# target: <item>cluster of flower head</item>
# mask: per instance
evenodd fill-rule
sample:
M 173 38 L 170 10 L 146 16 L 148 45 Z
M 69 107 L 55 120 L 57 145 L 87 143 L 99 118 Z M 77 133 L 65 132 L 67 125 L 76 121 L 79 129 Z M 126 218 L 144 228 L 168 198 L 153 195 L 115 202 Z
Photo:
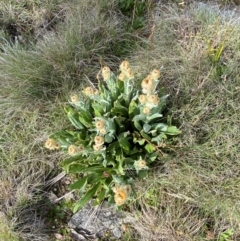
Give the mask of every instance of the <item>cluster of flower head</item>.
M 78 154 L 83 151 L 84 151 L 84 147 L 82 146 L 70 145 L 68 148 L 68 153 L 70 156 L 74 156 Z
M 53 139 L 49 138 L 45 143 L 45 147 L 48 149 L 53 150 L 58 150 L 60 148 L 60 144 Z
M 141 83 L 142 91 L 143 94 L 140 95 L 138 99 L 141 105 L 143 105 L 143 109 L 142 112 L 147 115 L 150 114 L 151 110 L 151 108 L 155 107 L 159 104 L 160 100 L 158 96 L 158 95 L 155 94 L 156 87 L 159 81 L 160 73 L 160 71 L 156 69 L 155 69 L 150 73 L 152 74 L 148 75 L 145 79 L 143 79 Z
M 120 73 L 118 77 L 119 80 L 124 81 L 128 79 L 130 79 L 134 78 L 134 74 L 132 70 L 129 62 L 125 60 L 126 61 L 124 61 L 120 64 L 120 68 L 119 66 L 121 72 Z

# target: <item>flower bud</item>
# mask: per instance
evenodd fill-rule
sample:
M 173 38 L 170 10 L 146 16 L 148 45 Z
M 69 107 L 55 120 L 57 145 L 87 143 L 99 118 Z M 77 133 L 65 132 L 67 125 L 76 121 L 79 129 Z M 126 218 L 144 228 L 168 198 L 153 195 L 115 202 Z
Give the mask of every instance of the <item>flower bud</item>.
M 125 73 L 127 78 L 127 79 L 131 79 L 134 78 L 134 74 L 132 70 L 130 68 L 128 69 L 127 69 Z
M 84 95 L 90 96 L 94 94 L 94 89 L 91 87 L 86 87 L 84 91 L 82 91 L 86 94 Z
M 70 96 L 71 102 L 73 103 L 77 103 L 79 100 L 79 98 L 77 94 L 74 94 Z
M 147 115 L 150 114 L 150 110 L 151 112 L 150 108 L 146 107 L 145 108 L 144 106 L 143 113 Z
M 160 76 L 160 71 L 156 69 L 154 69 L 151 73 L 150 75 L 152 76 L 154 80 L 159 78 Z
M 60 148 L 60 144 L 58 143 L 53 139 L 50 138 L 46 140 L 48 141 L 45 142 L 45 146 L 46 148 L 51 150 L 58 149 Z
M 118 77 L 119 80 L 124 81 L 125 81 L 127 77 L 126 76 L 124 73 L 120 73 Z
M 78 152 L 78 147 L 74 145 L 70 145 L 68 148 L 68 154 L 72 156 L 76 155 Z
M 106 129 L 105 128 L 101 128 L 103 129 L 100 129 L 100 132 L 99 130 L 100 134 L 105 135 L 106 133 Z
M 102 145 L 104 142 L 104 138 L 100 136 L 95 136 L 94 140 L 96 145 Z
M 149 95 L 147 98 L 147 102 L 150 104 L 157 105 L 158 104 L 160 100 L 158 96 L 156 95 Z
M 146 95 L 140 95 L 138 98 L 139 102 L 142 104 L 146 103 L 147 99 Z
M 95 151 L 101 151 L 103 147 L 102 145 L 94 145 L 93 148 Z
M 120 65 L 120 70 L 124 72 L 125 71 L 129 68 L 130 68 L 130 63 L 127 61 L 126 60 L 122 61 L 122 63 Z
M 136 166 L 137 165 L 139 169 L 144 169 L 146 166 L 146 161 L 141 159 L 140 160 L 136 162 Z
M 105 81 L 109 79 L 110 77 L 110 72 L 111 72 L 109 67 L 107 66 L 106 66 L 102 68 L 102 74 L 103 78 Z
M 94 95 L 98 95 L 99 94 L 99 90 L 97 89 L 94 90 Z
M 105 126 L 105 121 L 103 120 L 99 120 L 101 121 L 97 121 L 95 124 L 96 128 L 99 130 L 103 129 Z
M 150 74 L 147 78 L 143 79 L 141 84 L 142 90 L 142 91 L 144 94 L 148 94 L 152 92 L 155 88 L 154 80 L 153 79 L 151 75 Z

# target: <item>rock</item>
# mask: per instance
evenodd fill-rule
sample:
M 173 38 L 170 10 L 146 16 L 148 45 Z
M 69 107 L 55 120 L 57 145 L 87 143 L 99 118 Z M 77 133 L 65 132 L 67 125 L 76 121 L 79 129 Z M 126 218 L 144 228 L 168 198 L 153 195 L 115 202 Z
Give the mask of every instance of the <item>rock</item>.
M 126 214 L 122 212 L 116 212 L 114 206 L 110 206 L 106 203 L 104 203 L 100 206 L 92 206 L 93 201 L 88 203 L 88 204 L 75 214 L 72 217 L 68 224 L 71 230 L 71 233 L 75 240 L 87 240 L 92 239 L 103 238 L 106 234 L 110 234 L 111 237 L 108 238 L 108 240 L 115 240 L 121 238 L 123 230 L 122 229 L 123 223 L 126 218 Z M 76 236 L 79 235 L 79 237 Z

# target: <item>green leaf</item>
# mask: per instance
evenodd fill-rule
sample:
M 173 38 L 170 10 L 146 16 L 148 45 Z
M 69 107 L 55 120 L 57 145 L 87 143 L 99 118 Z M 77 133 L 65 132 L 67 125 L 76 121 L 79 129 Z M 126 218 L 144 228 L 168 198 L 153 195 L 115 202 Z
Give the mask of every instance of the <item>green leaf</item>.
M 60 131 L 58 132 L 57 132 L 51 135 L 50 138 L 53 138 L 55 140 L 59 143 L 60 143 L 63 148 L 68 148 L 68 146 L 72 143 L 73 143 L 77 140 L 77 136 L 76 136 L 68 131 Z
M 148 175 L 148 171 L 146 170 L 139 170 L 138 173 L 139 177 L 142 178 L 146 177 Z
M 168 126 L 166 131 L 165 132 L 166 134 L 171 135 L 177 135 L 181 133 L 181 131 L 175 126 Z
M 81 122 L 80 122 L 78 118 L 78 114 L 70 107 L 65 107 L 65 111 L 67 114 L 67 116 L 70 121 L 75 128 L 80 130 L 85 129 Z
M 104 137 L 104 141 L 107 143 L 112 143 L 112 142 L 114 139 L 114 137 L 108 134 L 107 133 Z
M 105 110 L 104 109 L 104 105 L 103 107 L 102 103 L 95 102 L 91 104 L 93 105 L 92 106 L 94 110 L 94 113 L 96 117 L 100 117 L 104 115 Z
M 117 100 L 114 102 L 114 106 L 111 111 L 111 112 L 113 116 L 117 116 L 119 113 L 122 117 L 123 116 L 127 117 L 128 115 L 128 109 L 124 106 L 121 104 L 119 100 Z
M 116 156 L 117 164 L 117 168 L 116 170 L 119 175 L 124 175 L 123 165 L 123 161 L 124 159 L 123 154 L 121 150 L 119 150 Z
M 140 114 L 138 115 L 137 115 L 131 120 L 134 121 L 139 121 L 140 120 L 145 121 L 147 117 L 145 116 L 147 115 Z
M 82 178 L 69 186 L 69 189 L 72 190 L 76 189 L 80 189 L 84 186 L 85 186 L 87 182 L 88 176 L 86 176 Z
M 162 114 L 156 113 L 155 114 L 148 116 L 147 115 L 147 120 L 151 121 L 157 118 L 159 118 L 163 116 Z
M 77 161 L 81 161 L 83 159 L 87 159 L 81 155 L 77 155 L 79 156 L 76 156 L 66 159 L 60 163 L 60 165 L 68 174 L 69 170 L 69 166 L 75 162 Z
M 123 184 L 124 183 L 124 179 L 121 177 L 117 175 L 112 175 L 112 177 L 115 183 L 116 182 L 118 184 Z
M 137 130 L 140 131 L 143 129 L 139 122 L 140 121 L 134 121 L 134 125 Z
M 153 145 L 149 143 L 144 147 L 147 152 L 150 153 L 154 152 L 156 149 L 154 146 L 155 145 Z
M 129 151 L 131 146 L 130 142 L 129 142 L 127 137 L 121 137 L 123 138 L 118 138 L 120 147 L 127 151 Z
M 93 119 L 90 113 L 86 111 L 81 110 L 80 109 L 78 118 L 81 123 L 88 128 L 92 128 L 93 126 L 93 122 L 92 124 Z
M 150 163 L 156 160 L 157 157 L 158 159 L 159 155 L 157 152 L 153 152 L 148 158 L 148 163 L 150 159 Z
M 151 127 L 152 126 L 146 123 L 143 125 L 143 128 L 144 132 L 148 133 L 150 131 Z
M 96 205 L 100 204 L 105 197 L 105 195 L 107 191 L 106 189 L 102 188 L 102 189 L 98 195 L 97 194 L 97 198 L 94 203 Z
M 129 111 L 127 112 L 129 112 L 129 116 L 131 119 L 135 117 L 135 116 L 139 114 L 138 106 L 136 102 L 132 100 L 130 103 L 129 107 Z
M 85 170 L 83 169 L 87 167 L 81 164 L 75 163 L 74 163 L 68 166 L 68 172 L 71 173 L 79 173 L 83 171 L 81 170 Z
M 145 133 L 144 133 L 143 129 L 141 132 L 140 130 L 140 134 L 141 134 L 144 139 L 145 137 L 145 139 L 150 141 L 151 139 L 151 137 Z
M 124 89 L 124 82 L 120 80 L 117 80 L 116 83 L 116 85 L 118 89 L 119 93 L 122 93 Z
M 80 200 L 75 203 L 77 204 L 75 204 L 73 209 L 73 213 L 75 213 L 80 209 L 92 198 L 99 188 L 101 184 L 99 181 L 98 183 L 89 190 L 87 192 Z
M 159 124 L 155 123 L 157 124 L 152 124 L 152 129 L 154 129 L 159 130 L 164 132 L 167 131 L 168 126 L 166 124 L 162 123 L 157 123 Z

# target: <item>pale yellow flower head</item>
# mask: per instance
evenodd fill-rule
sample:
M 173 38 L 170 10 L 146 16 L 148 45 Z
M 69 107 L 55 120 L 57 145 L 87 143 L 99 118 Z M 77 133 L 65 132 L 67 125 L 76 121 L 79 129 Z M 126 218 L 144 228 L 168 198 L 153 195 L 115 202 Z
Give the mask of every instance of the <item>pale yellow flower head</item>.
M 79 100 L 79 98 L 77 94 L 72 94 L 70 97 L 72 103 L 77 103 Z
M 100 120 L 96 122 L 95 125 L 98 130 L 100 130 L 105 128 L 105 121 L 104 120 Z
M 99 90 L 97 89 L 94 90 L 94 95 L 98 95 L 99 94 Z
M 118 78 L 119 80 L 124 81 L 128 78 L 126 76 L 123 72 L 119 74 Z
M 157 105 L 160 101 L 159 97 L 156 95 L 149 95 L 147 98 L 147 102 L 150 104 Z
M 104 142 L 104 138 L 101 136 L 95 136 L 94 140 L 96 145 L 102 145 Z
M 102 75 L 104 80 L 108 80 L 110 78 L 110 74 L 111 72 L 109 67 L 108 66 L 104 66 L 102 69 Z
M 155 84 L 152 76 L 150 75 L 149 74 L 147 78 L 146 76 L 145 80 L 144 78 L 141 83 L 142 91 L 144 94 L 148 94 L 152 92 L 155 88 Z
M 146 161 L 141 159 L 140 160 L 136 162 L 136 166 L 137 165 L 139 169 L 143 169 L 146 168 Z
M 126 70 L 125 74 L 128 79 L 130 79 L 134 78 L 134 73 L 133 72 L 130 68 Z
M 101 151 L 103 147 L 102 145 L 94 145 L 93 148 L 95 151 Z
M 154 80 L 159 78 L 160 76 L 160 71 L 158 69 L 154 69 L 151 73 L 150 75 L 152 76 Z
M 140 95 L 138 98 L 139 102 L 142 104 L 146 103 L 147 99 L 146 95 Z
M 115 186 L 113 189 L 114 194 L 115 192 L 114 199 L 117 206 L 120 206 L 124 204 L 128 198 L 131 192 L 131 187 L 128 185 L 124 185 L 126 186 Z
M 94 89 L 91 87 L 86 87 L 83 92 L 84 92 L 85 95 L 90 96 L 94 94 Z
M 150 114 L 151 110 L 149 109 L 151 108 L 145 107 L 144 106 L 143 113 L 147 115 Z
M 45 147 L 48 149 L 52 150 L 59 149 L 60 148 L 60 144 L 53 139 L 49 138 L 45 143 Z
M 68 148 L 68 154 L 72 156 L 76 155 L 79 151 L 78 147 L 74 145 L 70 145 Z
M 100 134 L 105 135 L 106 134 L 106 130 L 107 129 L 103 128 L 99 130 Z
M 122 63 L 120 65 L 120 69 L 123 73 L 124 72 L 128 69 L 130 68 L 130 63 L 127 61 L 126 60 L 122 61 Z

